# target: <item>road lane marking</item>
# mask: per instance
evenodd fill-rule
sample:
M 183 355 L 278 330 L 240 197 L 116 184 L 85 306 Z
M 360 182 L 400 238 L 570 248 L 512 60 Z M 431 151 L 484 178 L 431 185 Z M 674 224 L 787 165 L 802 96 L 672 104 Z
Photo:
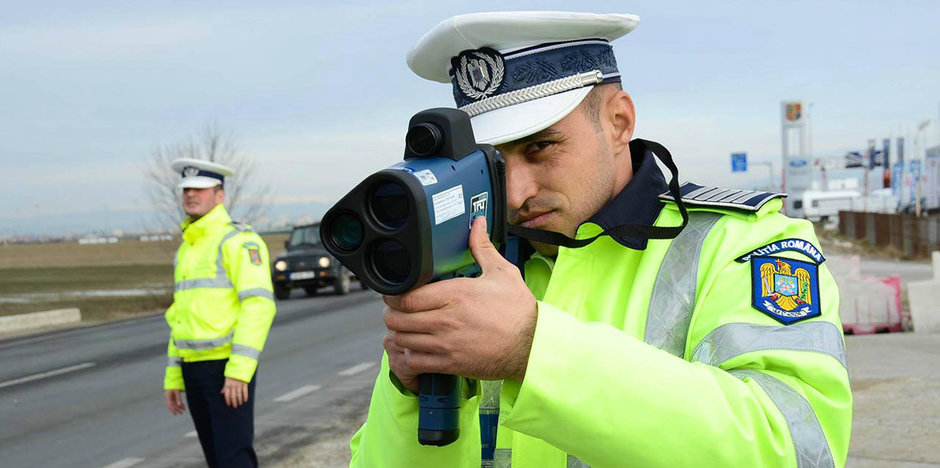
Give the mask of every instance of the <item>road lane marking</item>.
M 196 431 L 190 431 L 184 435 L 184 437 L 191 438 L 196 438 L 198 435 Z
M 80 364 L 71 366 L 20 378 L 0 383 L 0 388 L 3 388 L 19 384 L 37 380 L 76 371 L 95 366 L 95 363 L 90 362 Z
M 364 362 L 340 372 L 339 371 L 339 375 L 344 376 L 348 376 L 356 374 L 374 366 L 376 364 L 373 362 Z
M 306 385 L 308 386 L 301 387 L 295 390 L 274 399 L 275 402 L 289 402 L 297 399 L 303 396 L 318 390 L 322 387 L 319 385 Z
M 133 466 L 142 462 L 146 459 L 143 458 L 126 458 L 106 466 L 103 468 L 127 468 Z

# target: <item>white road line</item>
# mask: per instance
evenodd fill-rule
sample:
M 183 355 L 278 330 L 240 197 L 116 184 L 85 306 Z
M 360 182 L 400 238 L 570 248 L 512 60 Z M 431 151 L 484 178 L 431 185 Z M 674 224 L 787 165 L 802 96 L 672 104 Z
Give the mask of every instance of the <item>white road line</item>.
M 19 384 L 67 373 L 95 366 L 95 363 L 90 362 L 80 364 L 71 366 L 20 378 L 0 383 L 0 388 L 3 388 Z
M 363 371 L 374 366 L 376 364 L 373 362 L 367 362 L 365 363 L 361 363 L 357 365 L 340 372 L 339 371 L 339 375 L 344 376 L 349 376 Z
M 306 385 L 308 386 L 301 387 L 295 390 L 274 399 L 275 402 L 289 402 L 297 399 L 303 396 L 318 390 L 322 387 L 318 385 Z
M 106 466 L 103 468 L 127 468 L 133 466 L 142 462 L 146 459 L 143 458 L 126 458 Z
M 184 435 L 184 437 L 191 438 L 196 438 L 198 435 L 196 431 L 190 431 Z

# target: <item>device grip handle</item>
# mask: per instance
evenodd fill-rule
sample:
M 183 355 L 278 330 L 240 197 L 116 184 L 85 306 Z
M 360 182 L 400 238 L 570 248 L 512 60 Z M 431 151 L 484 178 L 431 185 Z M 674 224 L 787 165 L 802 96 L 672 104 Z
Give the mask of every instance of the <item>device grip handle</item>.
M 423 445 L 444 446 L 456 441 L 459 436 L 460 384 L 460 378 L 455 375 L 439 374 L 420 374 L 419 379 L 419 403 L 418 436 L 419 443 Z

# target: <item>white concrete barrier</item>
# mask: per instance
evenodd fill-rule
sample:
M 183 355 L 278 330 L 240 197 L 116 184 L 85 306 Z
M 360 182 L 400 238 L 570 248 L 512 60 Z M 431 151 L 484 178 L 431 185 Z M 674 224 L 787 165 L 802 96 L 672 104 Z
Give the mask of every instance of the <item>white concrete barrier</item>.
M 831 256 L 827 261 L 830 272 L 834 275 L 840 291 L 840 315 L 844 332 L 848 334 L 861 334 L 903 331 L 904 318 L 902 309 L 900 277 L 896 275 L 886 278 L 875 277 L 861 274 L 859 255 L 845 256 Z
M 25 331 L 49 326 L 81 322 L 81 314 L 79 308 L 70 308 L 68 309 L 60 309 L 48 311 L 7 316 L 0 317 L 0 333 Z
M 913 327 L 915 333 L 940 333 L 940 251 L 932 251 L 933 278 L 927 281 L 913 282 L 908 285 L 908 293 Z

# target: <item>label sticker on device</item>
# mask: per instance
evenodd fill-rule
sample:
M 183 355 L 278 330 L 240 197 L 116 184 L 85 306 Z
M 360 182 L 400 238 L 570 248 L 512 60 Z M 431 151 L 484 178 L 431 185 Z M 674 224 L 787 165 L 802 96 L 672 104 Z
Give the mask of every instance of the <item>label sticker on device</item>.
M 459 216 L 465 213 L 465 206 L 462 185 L 457 186 L 433 195 L 432 200 L 435 217 L 435 226 Z
M 424 186 L 432 185 L 437 183 L 438 181 L 432 171 L 428 169 L 427 169 L 412 173 L 422 184 Z

